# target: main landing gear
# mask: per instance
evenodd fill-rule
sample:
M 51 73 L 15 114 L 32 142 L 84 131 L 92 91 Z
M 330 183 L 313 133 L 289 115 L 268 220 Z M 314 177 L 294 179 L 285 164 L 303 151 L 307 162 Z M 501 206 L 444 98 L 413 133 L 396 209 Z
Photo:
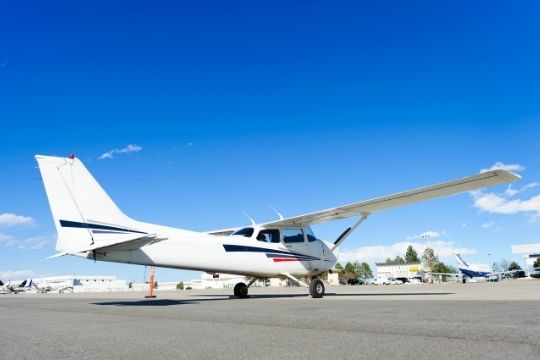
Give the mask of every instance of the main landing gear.
M 302 286 L 307 287 L 312 298 L 322 298 L 325 293 L 325 287 L 323 281 L 320 279 L 315 277 L 311 280 L 309 285 L 288 273 L 281 274 L 289 278 Z M 248 289 L 258 278 L 252 278 L 247 285 L 242 282 L 236 284 L 234 288 L 234 296 L 241 299 L 249 298 Z
M 246 284 L 242 282 L 238 283 L 237 283 L 234 288 L 234 295 L 239 298 L 247 298 L 248 296 L 248 288 Z
M 234 288 L 234 296 L 241 299 L 247 298 L 249 297 L 248 293 L 248 289 L 257 279 L 258 278 L 253 278 L 248 282 L 247 286 L 245 283 L 241 282 L 236 284 Z
M 281 274 L 283 275 L 294 281 L 302 286 L 303 286 L 309 289 L 310 295 L 314 298 L 320 298 L 324 297 L 325 289 L 323 281 L 316 277 L 312 278 L 309 285 L 298 279 L 289 273 L 285 273 Z

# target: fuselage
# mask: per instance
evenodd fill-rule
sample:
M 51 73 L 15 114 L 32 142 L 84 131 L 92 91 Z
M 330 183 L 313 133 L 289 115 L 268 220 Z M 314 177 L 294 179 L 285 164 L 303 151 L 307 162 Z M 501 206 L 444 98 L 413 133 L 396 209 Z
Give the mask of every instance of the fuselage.
M 315 237 L 309 227 L 301 228 L 267 228 L 256 226 L 245 228 L 230 235 L 213 235 L 135 221 L 131 227 L 147 234 L 156 234 L 162 240 L 131 251 L 111 251 L 90 253 L 87 257 L 96 260 L 202 271 L 212 273 L 226 273 L 266 277 L 271 277 L 286 273 L 298 276 L 316 275 L 332 269 L 337 260 L 325 242 Z
M 463 275 L 471 278 L 478 277 L 485 277 L 490 275 L 491 273 L 492 272 L 483 271 L 473 270 L 469 268 L 459 268 L 459 270 Z

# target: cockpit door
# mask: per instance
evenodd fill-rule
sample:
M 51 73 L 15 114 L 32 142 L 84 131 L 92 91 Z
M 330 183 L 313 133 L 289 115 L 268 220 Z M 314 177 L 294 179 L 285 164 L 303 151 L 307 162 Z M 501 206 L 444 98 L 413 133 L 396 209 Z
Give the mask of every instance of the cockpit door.
M 319 270 L 321 263 L 325 257 L 325 250 L 323 245 L 321 241 L 317 239 L 312 230 L 309 226 L 303 230 L 306 236 L 307 246 L 307 251 L 309 255 L 320 260 L 314 260 L 310 262 L 310 270 Z
M 299 228 L 284 228 L 282 231 L 282 241 L 289 254 L 284 256 L 281 260 L 283 263 L 285 271 L 292 273 L 298 273 L 305 272 L 309 265 L 310 258 L 308 252 L 306 240 L 304 234 L 303 229 Z

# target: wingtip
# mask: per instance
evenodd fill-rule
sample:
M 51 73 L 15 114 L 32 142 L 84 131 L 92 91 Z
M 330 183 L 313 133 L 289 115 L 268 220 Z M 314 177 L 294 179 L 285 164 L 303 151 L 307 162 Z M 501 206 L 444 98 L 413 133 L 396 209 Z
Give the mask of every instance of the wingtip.
M 503 179 L 508 182 L 513 182 L 521 179 L 523 177 L 520 175 L 515 173 L 508 170 L 501 169 L 497 169 L 492 171 L 495 173 Z
M 53 255 L 46 258 L 45 260 L 48 260 L 61 257 L 70 254 L 66 252 L 60 252 L 62 253 L 58 253 Z

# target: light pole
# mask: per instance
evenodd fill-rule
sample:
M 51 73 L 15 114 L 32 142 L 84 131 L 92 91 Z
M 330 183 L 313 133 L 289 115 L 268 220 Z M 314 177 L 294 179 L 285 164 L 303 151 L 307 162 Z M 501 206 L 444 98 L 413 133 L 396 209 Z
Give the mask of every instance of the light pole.
M 433 263 L 432 259 L 433 258 L 429 259 L 425 258 L 428 272 L 428 283 L 433 284 Z M 423 240 L 424 238 L 425 244 L 425 249 L 424 253 L 425 255 L 429 255 L 427 251 L 430 247 L 429 246 L 429 241 L 430 235 L 426 233 L 425 233 L 421 236 Z

